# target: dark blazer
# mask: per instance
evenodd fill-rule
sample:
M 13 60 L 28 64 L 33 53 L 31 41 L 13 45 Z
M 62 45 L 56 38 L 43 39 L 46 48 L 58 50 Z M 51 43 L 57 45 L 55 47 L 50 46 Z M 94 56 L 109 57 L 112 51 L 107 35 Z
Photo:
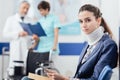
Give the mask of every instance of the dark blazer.
M 88 57 L 84 63 L 81 63 L 84 55 L 86 52 L 87 46 L 88 48 L 88 43 L 86 43 L 86 44 L 82 52 L 81 52 L 79 61 L 77 69 L 74 77 L 79 78 L 81 80 L 97 80 L 99 76 L 100 72 L 101 72 L 105 65 L 109 65 L 111 68 L 115 68 L 117 65 L 118 54 L 117 51 L 117 46 L 115 42 L 106 34 L 101 38 L 101 39 L 96 45 L 96 46 L 92 52 Z

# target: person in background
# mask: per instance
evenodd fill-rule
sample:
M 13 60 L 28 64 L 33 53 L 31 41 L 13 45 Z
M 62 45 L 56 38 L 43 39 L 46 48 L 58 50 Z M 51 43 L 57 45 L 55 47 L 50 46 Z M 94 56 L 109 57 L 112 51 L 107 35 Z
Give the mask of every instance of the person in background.
M 111 31 L 104 20 L 100 11 L 97 7 L 90 4 L 84 4 L 79 10 L 78 18 L 79 18 L 81 30 L 82 30 L 87 38 L 87 40 L 86 44 L 83 49 L 81 55 L 80 53 L 80 57 L 77 69 L 74 77 L 72 78 L 67 77 L 60 74 L 53 70 L 47 69 L 44 71 L 47 73 L 48 77 L 52 78 L 54 80 L 98 80 L 98 78 L 101 72 L 106 65 L 108 65 L 112 68 L 115 68 L 117 65 L 118 54 L 117 51 L 117 46 L 115 42 L 112 38 L 113 36 Z
M 35 44 L 37 44 L 37 49 L 36 49 L 40 54 L 43 53 L 49 52 L 51 57 L 49 57 L 50 59 L 48 60 L 52 60 L 54 63 L 55 68 L 57 65 L 56 66 L 57 61 L 57 57 L 60 52 L 59 47 L 58 41 L 59 29 L 61 26 L 59 19 L 56 15 L 50 13 L 50 3 L 46 1 L 41 1 L 38 5 L 38 9 L 40 13 L 41 17 L 42 16 L 38 21 L 41 25 L 46 34 L 46 36 L 42 36 L 38 38 L 40 39 L 35 42 L 39 42 Z
M 61 27 L 60 22 L 58 18 L 58 17 L 53 14 L 50 13 L 50 6 L 49 2 L 45 1 L 41 1 L 38 5 L 38 9 L 39 11 L 41 16 L 42 16 L 38 21 L 41 25 L 46 34 L 46 36 L 42 36 L 38 38 L 40 39 L 35 41 L 36 42 L 34 46 L 31 48 L 34 48 L 36 44 L 37 48 L 36 51 L 40 53 L 40 54 L 42 53 L 51 52 L 49 53 L 53 53 L 55 54 L 50 54 L 51 56 L 51 60 L 55 62 L 53 63 L 56 64 L 56 61 L 55 61 L 58 54 L 60 53 L 58 41 L 59 29 Z
M 17 13 L 14 15 L 9 17 L 6 22 L 5 25 L 3 32 L 3 36 L 8 39 L 10 40 L 10 59 L 9 64 L 8 73 L 10 76 L 15 75 L 14 73 L 14 69 L 15 65 L 14 61 L 24 61 L 24 73 L 25 75 L 26 67 L 26 61 L 27 57 L 28 49 L 30 46 L 29 44 L 33 43 L 31 41 L 31 39 L 36 39 L 37 41 L 37 37 L 36 35 L 30 36 L 29 36 L 27 32 L 23 30 L 22 25 L 21 27 L 20 22 L 26 23 L 30 23 L 32 22 L 32 18 L 31 20 L 30 18 L 26 16 L 29 9 L 30 5 L 27 1 L 22 1 L 21 3 L 20 1 L 19 8 L 18 13 Z
M 40 37 L 40 41 L 39 41 L 37 50 L 40 52 L 46 52 L 52 50 L 57 52 L 55 53 L 59 53 L 58 42 L 58 35 L 60 24 L 58 17 L 48 12 L 50 12 L 50 6 L 49 2 L 45 1 L 41 1 L 38 5 L 38 9 L 40 12 L 40 13 L 42 16 L 39 21 L 42 26 L 42 27 L 45 32 L 47 36 L 44 36 Z

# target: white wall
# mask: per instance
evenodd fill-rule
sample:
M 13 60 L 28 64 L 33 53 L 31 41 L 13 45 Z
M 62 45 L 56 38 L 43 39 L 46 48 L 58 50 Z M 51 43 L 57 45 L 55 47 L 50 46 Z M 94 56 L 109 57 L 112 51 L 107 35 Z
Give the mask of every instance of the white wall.
M 0 38 L 0 43 L 2 41 L 3 43 L 4 39 L 3 41 L 2 31 L 5 24 L 6 18 L 11 15 L 13 14 L 15 3 L 14 5 L 15 1 L 16 0 L 0 0 L 0 35 L 1 33 Z
M 0 0 L 0 42 L 4 42 L 8 40 L 3 39 L 2 33 L 4 26 L 6 20 L 8 16 L 12 15 L 14 10 L 14 6 L 15 0 Z M 4 61 L 5 59 L 5 63 L 3 66 L 2 61 L 3 63 L 2 58 L 2 56 L 0 55 L 0 80 L 2 80 L 2 76 L 1 75 L 3 75 L 3 71 L 1 70 L 6 70 L 6 68 L 8 65 L 7 66 L 9 59 L 8 61 L 8 57 L 5 57 Z M 1 67 L 4 66 L 4 68 Z
M 118 7 L 119 15 L 119 28 L 120 26 L 120 0 L 119 0 L 118 5 L 119 3 L 119 9 Z
M 101 5 L 101 10 L 103 14 L 103 16 L 108 24 L 108 25 L 111 29 L 115 37 L 116 42 L 118 43 L 118 28 L 120 24 L 120 23 L 119 19 L 120 20 L 119 7 L 120 3 L 119 5 L 119 0 L 102 0 Z
M 60 72 L 60 73 L 64 75 L 73 77 L 77 68 L 78 60 L 79 60 L 79 56 L 60 56 L 56 57 L 56 59 L 54 61 L 56 65 L 55 66 Z

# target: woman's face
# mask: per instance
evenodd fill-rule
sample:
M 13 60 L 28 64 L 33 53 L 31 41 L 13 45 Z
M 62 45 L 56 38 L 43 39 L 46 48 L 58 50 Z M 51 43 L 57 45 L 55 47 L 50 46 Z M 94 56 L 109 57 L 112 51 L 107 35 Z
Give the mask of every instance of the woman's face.
M 49 12 L 48 9 L 41 9 L 43 8 L 39 9 L 40 13 L 42 16 L 46 16 L 48 13 Z
M 80 22 L 80 26 L 82 30 L 85 34 L 89 34 L 99 27 L 101 20 L 100 18 L 96 19 L 93 13 L 89 11 L 81 11 L 78 16 Z

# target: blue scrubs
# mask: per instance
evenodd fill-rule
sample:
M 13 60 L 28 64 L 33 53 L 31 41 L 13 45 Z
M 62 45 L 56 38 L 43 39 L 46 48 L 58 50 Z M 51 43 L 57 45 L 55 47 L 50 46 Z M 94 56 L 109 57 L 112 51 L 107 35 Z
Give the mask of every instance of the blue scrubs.
M 60 27 L 60 23 L 58 17 L 52 14 L 48 14 L 48 15 L 44 17 L 44 15 L 39 21 L 42 26 L 42 27 L 44 30 L 47 36 L 41 36 L 40 39 L 37 50 L 39 52 L 47 52 L 51 50 L 54 44 L 54 28 L 59 28 Z M 57 47 L 56 53 L 59 53 L 59 49 L 58 46 L 59 48 L 58 44 Z

